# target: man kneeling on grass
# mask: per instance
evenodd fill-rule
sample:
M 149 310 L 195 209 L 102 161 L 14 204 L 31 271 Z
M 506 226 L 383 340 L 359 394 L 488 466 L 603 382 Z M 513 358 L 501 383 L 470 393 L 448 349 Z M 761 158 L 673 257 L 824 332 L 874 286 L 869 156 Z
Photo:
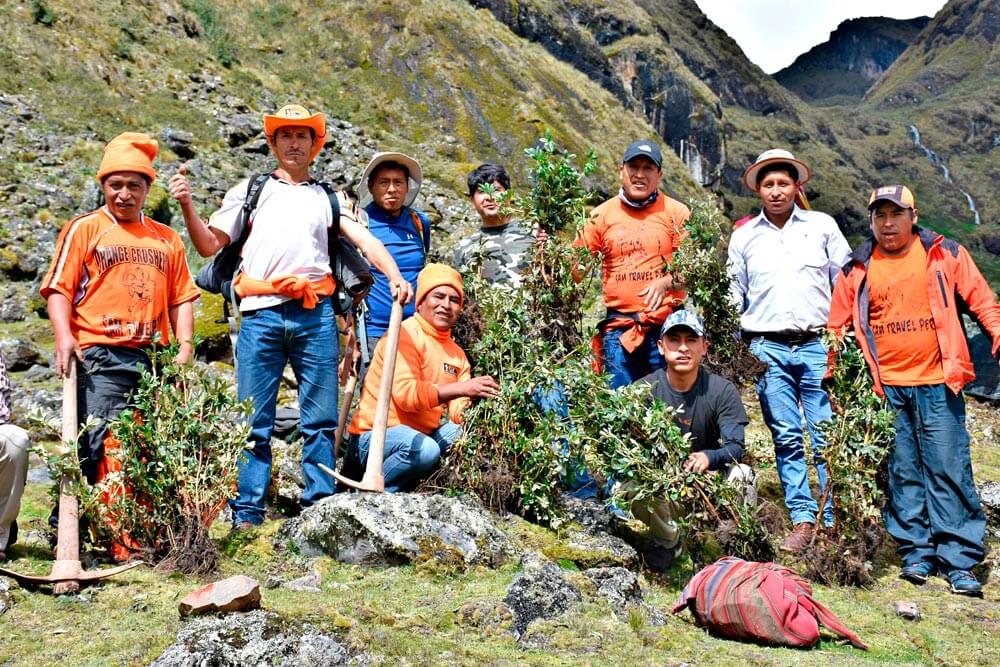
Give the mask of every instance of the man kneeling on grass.
M 752 468 L 741 463 L 744 453 L 744 429 L 749 421 L 737 389 L 731 382 L 701 367 L 701 362 L 708 350 L 702 319 L 688 310 L 676 310 L 665 320 L 657 346 L 666 363 L 666 368 L 657 370 L 638 381 L 652 385 L 652 397 L 678 410 L 674 419 L 684 434 L 690 433 L 692 450 L 684 465 L 685 470 L 700 474 L 721 473 L 731 485 L 742 488 L 745 503 L 752 504 L 757 501 Z M 675 521 L 675 506 L 665 499 L 632 503 L 632 515 L 649 525 L 653 541 L 643 555 L 647 567 L 655 571 L 663 571 L 669 568 L 680 549 L 681 532 Z
M 461 434 L 461 412 L 473 398 L 489 398 L 498 395 L 499 385 L 489 376 L 471 377 L 471 367 L 464 352 L 453 340 L 451 334 L 462 308 L 464 293 L 461 277 L 453 268 L 440 264 L 428 264 L 417 276 L 416 313 L 404 321 L 401 327 L 386 431 L 383 472 L 386 492 L 411 490 L 435 468 L 441 456 Z M 385 359 L 387 337 L 383 337 L 376 347 L 370 368 L 365 378 L 360 404 L 349 427 L 350 445 L 344 464 L 344 475 L 358 480 L 366 464 Z M 447 419 L 441 423 L 447 407 Z

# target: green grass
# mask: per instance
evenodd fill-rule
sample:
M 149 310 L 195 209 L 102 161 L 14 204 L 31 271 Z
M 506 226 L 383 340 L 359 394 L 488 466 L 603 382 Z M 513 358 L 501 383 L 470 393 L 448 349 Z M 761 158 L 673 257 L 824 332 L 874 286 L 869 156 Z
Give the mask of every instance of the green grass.
M 478 568 L 460 574 L 424 566 L 368 568 L 343 564 L 324 557 L 314 563 L 322 578 L 322 593 L 297 593 L 281 589 L 263 590 L 262 606 L 287 618 L 310 622 L 336 634 L 346 645 L 369 652 L 384 664 L 595 665 L 619 664 L 776 665 L 983 665 L 1000 663 L 1000 646 L 994 639 L 1000 628 L 1000 588 L 991 580 L 984 601 L 949 595 L 946 582 L 938 577 L 918 588 L 898 579 L 898 566 L 891 560 L 878 564 L 876 584 L 867 589 L 814 586 L 816 596 L 872 647 L 866 653 L 826 638 L 813 651 L 772 648 L 714 638 L 695 626 L 688 613 L 668 617 L 665 627 L 655 627 L 644 611 L 622 618 L 586 594 L 592 587 L 569 562 L 563 574 L 585 591 L 584 601 L 564 616 L 530 626 L 527 645 L 521 645 L 502 630 L 463 625 L 456 611 L 471 601 L 499 601 L 518 570 L 516 559 L 496 570 Z M 144 566 L 86 590 L 79 596 L 56 598 L 43 592 L 16 591 L 16 606 L 0 619 L 6 639 L 0 647 L 0 664 L 146 665 L 166 647 L 183 624 L 176 613 L 179 599 L 208 580 L 182 575 L 163 576 Z M 240 572 L 263 581 L 272 574 L 287 579 L 307 573 L 306 563 L 293 555 L 273 548 L 270 541 L 280 524 L 269 521 L 263 529 L 226 541 L 224 526 L 216 524 L 212 534 L 223 541 L 225 553 L 218 578 Z M 1000 450 L 984 431 L 1000 428 L 998 410 L 970 403 L 975 474 L 980 482 L 1000 478 Z M 647 602 L 666 615 L 695 568 L 686 557 L 664 576 L 645 573 L 643 587 Z M 559 552 L 562 536 L 512 517 L 500 524 L 522 548 Z M 47 490 L 38 484 L 28 484 L 21 515 L 23 529 L 41 528 L 48 514 Z M 11 569 L 45 574 L 51 567 L 51 552 L 44 548 L 19 544 L 12 551 Z M 767 460 L 767 445 L 754 444 L 764 495 L 778 494 L 775 474 Z M 918 603 L 923 619 L 917 623 L 895 616 L 893 603 L 904 598 Z M 758 411 L 749 402 L 754 438 L 762 432 Z

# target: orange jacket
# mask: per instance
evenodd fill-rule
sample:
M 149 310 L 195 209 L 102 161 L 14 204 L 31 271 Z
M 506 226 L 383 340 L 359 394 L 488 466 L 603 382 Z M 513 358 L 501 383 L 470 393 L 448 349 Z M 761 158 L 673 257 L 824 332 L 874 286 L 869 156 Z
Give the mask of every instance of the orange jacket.
M 914 232 L 927 253 L 926 279 L 929 301 L 941 354 L 945 383 L 956 395 L 975 375 L 960 314 L 968 312 L 991 337 L 994 356 L 1000 348 L 1000 309 L 990 287 L 963 246 L 932 231 L 915 227 Z M 867 275 L 875 240 L 869 239 L 859 246 L 843 269 L 833 291 L 828 328 L 839 336 L 852 324 L 860 347 L 871 371 L 875 391 L 883 396 L 877 352 L 869 322 L 869 300 Z M 835 360 L 831 354 L 831 370 Z
M 256 296 L 278 294 L 302 301 L 304 309 L 313 309 L 319 302 L 320 297 L 333 295 L 336 288 L 336 282 L 330 274 L 318 281 L 310 281 L 304 276 L 287 275 L 282 277 L 269 280 L 261 280 L 250 278 L 241 271 L 234 280 L 233 287 L 237 295 L 242 298 L 251 295 Z
M 401 327 L 388 419 L 388 427 L 404 424 L 428 435 L 440 427 L 445 408 L 438 398 L 438 385 L 467 380 L 471 377 L 471 368 L 464 352 L 452 339 L 450 333 L 438 331 L 417 313 L 404 321 Z M 351 434 L 359 435 L 373 428 L 378 393 L 381 383 L 387 338 L 383 337 L 378 343 L 369 369 L 365 379 L 359 406 L 348 429 Z M 447 407 L 449 419 L 460 423 L 460 412 L 471 402 L 467 397 L 450 401 Z

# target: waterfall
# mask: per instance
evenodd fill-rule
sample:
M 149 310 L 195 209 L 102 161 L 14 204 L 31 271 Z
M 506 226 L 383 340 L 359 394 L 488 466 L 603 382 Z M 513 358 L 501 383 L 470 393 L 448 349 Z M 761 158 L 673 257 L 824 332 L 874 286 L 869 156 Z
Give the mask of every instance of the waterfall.
M 923 153 L 930 163 L 938 167 L 941 171 L 945 182 L 951 184 L 953 183 L 948 166 L 944 160 L 934 151 L 922 144 L 920 132 L 915 125 L 909 124 L 908 128 L 913 141 L 916 147 Z M 977 225 L 981 224 L 981 218 L 973 197 L 966 191 L 960 190 L 967 200 L 968 206 L 974 217 L 974 223 Z
M 679 143 L 678 155 L 687 168 L 693 179 L 700 185 L 706 185 L 704 178 L 704 174 L 702 161 L 698 147 L 682 139 Z
M 972 197 L 967 191 L 961 190 L 962 193 L 966 198 L 970 209 L 974 215 L 974 220 L 976 225 L 981 224 L 980 214 Z
M 948 183 L 952 182 L 948 168 L 944 161 L 932 150 L 921 143 L 921 136 L 917 127 L 912 124 L 908 126 L 914 143 L 917 148 L 923 152 L 928 161 L 941 169 L 944 179 Z

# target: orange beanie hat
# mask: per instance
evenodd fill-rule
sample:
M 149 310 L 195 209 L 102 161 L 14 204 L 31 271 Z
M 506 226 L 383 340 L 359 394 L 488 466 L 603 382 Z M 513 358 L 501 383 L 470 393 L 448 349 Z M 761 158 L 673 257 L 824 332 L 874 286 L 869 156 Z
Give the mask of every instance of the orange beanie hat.
M 101 182 L 108 175 L 115 172 L 135 172 L 143 174 L 149 177 L 150 181 L 154 180 L 156 173 L 152 166 L 152 162 L 158 154 L 158 142 L 144 133 L 125 132 L 110 141 L 106 147 L 96 178 Z
M 461 275 L 452 267 L 438 263 L 429 263 L 418 273 L 415 304 L 419 306 L 426 294 L 434 288 L 443 285 L 452 286 L 459 294 L 460 298 L 464 304 L 464 290 Z

